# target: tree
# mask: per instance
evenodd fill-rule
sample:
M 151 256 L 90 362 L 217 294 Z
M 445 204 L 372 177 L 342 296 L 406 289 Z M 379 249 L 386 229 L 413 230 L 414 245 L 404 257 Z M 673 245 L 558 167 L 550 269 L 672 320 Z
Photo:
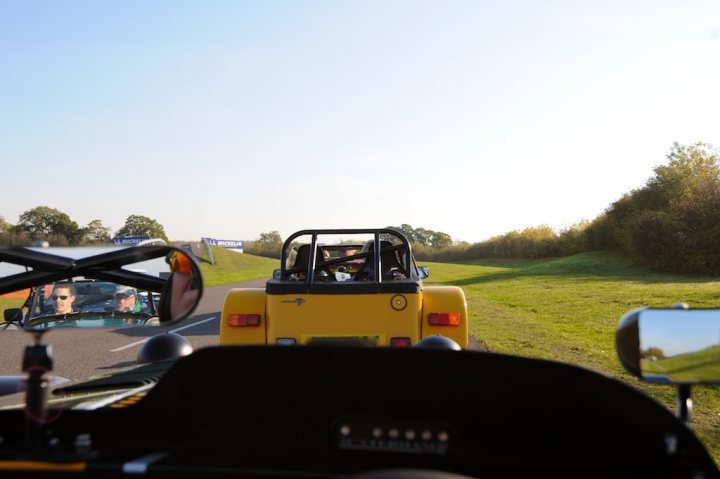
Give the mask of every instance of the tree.
M 272 232 L 261 233 L 257 240 L 261 244 L 266 247 L 278 246 L 282 246 L 282 239 L 278 231 L 270 231 Z
M 641 351 L 640 355 L 641 359 L 662 359 L 666 358 L 665 354 L 662 349 L 658 347 L 653 346 Z
M 451 236 L 445 233 L 441 232 L 433 232 L 433 233 L 430 239 L 430 245 L 434 248 L 445 248 L 450 246 L 453 242 Z
M 393 229 L 401 232 L 407 238 L 410 243 L 417 243 L 417 241 L 415 233 L 415 229 L 410 225 L 406 224 L 402 224 L 400 227 L 394 226 L 388 226 L 387 229 Z
M 718 274 L 720 270 L 720 255 L 717 248 L 720 237 L 718 209 L 720 205 L 720 155 L 709 144 L 697 143 L 691 146 L 684 146 L 674 143 L 667 157 L 668 163 L 654 168 L 654 174 L 643 187 L 632 191 L 613 203 L 603 216 L 595 220 L 588 230 L 588 237 L 593 247 L 617 248 L 656 269 L 665 271 Z
M 415 229 L 411 225 L 403 224 L 400 226 L 389 226 L 386 228 L 401 231 L 411 244 L 429 246 L 436 248 L 444 248 L 450 246 L 452 243 L 452 238 L 447 234 L 442 232 L 438 232 L 420 227 Z
M 77 244 L 80 238 L 80 230 L 77 223 L 71 220 L 68 215 L 56 209 L 45 206 L 40 206 L 27 211 L 20 215 L 17 227 L 19 231 L 27 234 L 31 240 L 53 240 L 53 243 L 62 243 Z
M 102 226 L 101 220 L 97 219 L 90 222 L 86 227 L 81 230 L 83 241 L 86 242 L 95 244 L 100 243 L 107 243 L 111 241 L 110 228 Z
M 158 238 L 165 241 L 169 241 L 165 233 L 163 226 L 155 220 L 141 215 L 132 215 L 127 218 L 125 225 L 121 229 L 116 232 L 116 236 L 148 236 L 152 238 Z
M 588 220 L 582 220 L 582 221 L 560 231 L 558 238 L 558 252 L 560 256 L 567 256 L 590 250 L 589 242 L 591 238 L 589 231 L 591 224 Z
M 0 245 L 16 245 L 20 246 L 29 244 L 31 241 L 26 232 L 22 231 L 17 227 L 5 221 L 4 217 L 0 216 Z
M 252 253 L 259 255 L 276 258 L 280 258 L 283 244 L 283 241 L 278 231 L 271 231 L 269 232 L 261 233 L 258 238 L 253 244 Z
M 260 233 L 260 236 L 248 246 L 244 249 L 247 253 L 254 254 L 261 256 L 266 256 L 270 258 L 280 258 L 282 251 L 283 241 L 280 235 L 277 231 L 269 231 L 265 233 Z
M 668 164 L 659 166 L 654 169 L 655 176 L 648 181 L 646 188 L 655 191 L 657 195 L 661 197 L 663 202 L 668 203 L 685 195 L 691 189 L 700 183 L 712 183 L 717 184 L 720 180 L 720 173 L 719 154 L 710 145 L 703 143 L 697 143 L 691 146 L 684 146 L 674 143 L 671 152 L 667 156 Z M 658 207 L 663 205 L 654 205 Z
M 12 225 L 5 221 L 4 217 L 0 215 L 0 235 L 9 233 L 12 226 Z

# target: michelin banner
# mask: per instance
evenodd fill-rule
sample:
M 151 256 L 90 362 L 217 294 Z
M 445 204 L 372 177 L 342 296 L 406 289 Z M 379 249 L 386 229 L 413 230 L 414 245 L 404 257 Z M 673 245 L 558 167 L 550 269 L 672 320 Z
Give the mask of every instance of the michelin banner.
M 243 252 L 243 248 L 244 242 L 243 240 L 226 240 L 209 238 L 205 238 L 210 244 L 221 247 L 234 250 L 234 251 Z
M 137 244 L 150 239 L 150 236 L 136 236 L 134 237 L 116 237 L 112 239 L 114 245 L 119 245 L 128 246 Z

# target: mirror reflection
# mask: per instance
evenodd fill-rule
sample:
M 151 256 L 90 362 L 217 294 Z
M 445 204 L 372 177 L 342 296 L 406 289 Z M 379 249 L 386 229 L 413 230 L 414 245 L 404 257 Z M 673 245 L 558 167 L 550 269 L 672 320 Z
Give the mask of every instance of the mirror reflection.
M 27 328 L 37 324 L 46 327 L 84 327 L 128 325 L 142 325 L 149 319 L 158 316 L 160 294 L 106 281 L 80 279 L 75 281 L 60 281 L 48 284 L 44 284 L 32 289 L 27 303 L 28 309 L 22 325 Z
M 640 369 L 643 379 L 650 382 L 665 383 L 716 383 L 716 378 L 720 377 L 720 310 L 650 310 L 641 311 L 638 318 L 640 349 Z
M 187 253 L 176 248 L 165 246 L 142 246 L 89 256 L 85 248 L 63 249 L 64 256 L 21 248 L 0 248 L 0 264 L 13 273 L 0 277 L 0 297 L 13 298 L 15 302 L 3 300 L 4 322 L 0 323 L 0 329 L 18 329 L 39 330 L 55 328 L 111 328 L 125 326 L 146 326 L 177 321 L 190 315 L 198 303 L 202 294 L 202 278 L 197 262 Z

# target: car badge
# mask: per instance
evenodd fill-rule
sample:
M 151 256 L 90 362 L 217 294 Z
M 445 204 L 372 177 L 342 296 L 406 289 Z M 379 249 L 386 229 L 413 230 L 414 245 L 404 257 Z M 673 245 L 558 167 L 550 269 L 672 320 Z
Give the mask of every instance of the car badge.
M 297 306 L 301 306 L 305 301 L 305 299 L 299 297 L 291 300 L 282 300 L 281 303 L 288 304 L 296 304 Z

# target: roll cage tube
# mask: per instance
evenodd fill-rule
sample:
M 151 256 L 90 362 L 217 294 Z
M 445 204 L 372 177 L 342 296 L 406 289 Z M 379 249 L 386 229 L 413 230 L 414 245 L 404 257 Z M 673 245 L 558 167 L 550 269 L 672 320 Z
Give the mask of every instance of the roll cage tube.
M 331 229 L 301 230 L 288 237 L 284 242 L 281 254 L 281 279 L 287 279 L 291 273 L 306 272 L 305 283 L 314 283 L 316 268 L 343 262 L 348 260 L 373 256 L 373 266 L 375 271 L 380 271 L 381 252 L 399 250 L 405 247 L 405 262 L 409 273 L 416 277 L 420 276 L 412 257 L 411 247 L 409 241 L 400 231 L 386 228 L 382 229 L 370 228 L 372 229 Z M 317 259 L 317 239 L 319 235 L 342 235 L 345 234 L 373 234 L 375 247 L 372 252 L 365 252 L 342 258 L 326 261 Z M 311 236 L 310 250 L 308 264 L 305 271 L 299 268 L 287 268 L 288 253 L 294 240 L 302 236 Z M 390 235 L 399 239 L 401 244 L 382 249 L 380 238 L 383 234 Z M 382 282 L 382 275 L 377 274 L 375 282 Z
M 38 269 L 0 278 L 0 294 L 27 288 L 43 283 L 50 283 L 68 278 L 70 276 L 85 276 L 121 284 L 126 284 L 150 291 L 161 292 L 165 283 L 163 279 L 153 277 L 146 274 L 121 269 L 124 265 L 162 257 L 174 249 L 170 247 L 152 246 L 144 246 L 136 249 L 129 248 L 80 259 L 70 258 L 26 249 L 18 247 L 0 247 L 0 260 L 23 266 L 29 266 Z

